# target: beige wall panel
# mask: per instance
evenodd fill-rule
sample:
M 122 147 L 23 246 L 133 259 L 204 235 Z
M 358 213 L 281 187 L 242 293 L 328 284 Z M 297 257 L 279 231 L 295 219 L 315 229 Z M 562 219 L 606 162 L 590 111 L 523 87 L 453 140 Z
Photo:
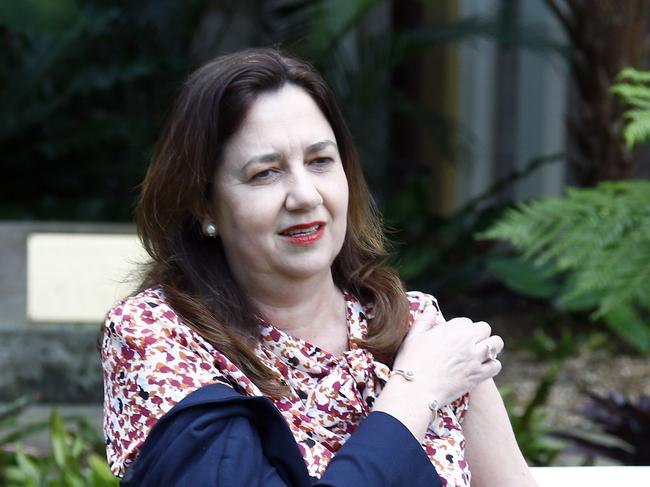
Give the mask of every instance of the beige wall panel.
M 137 264 L 147 261 L 147 257 L 136 236 L 131 235 L 35 233 L 27 238 L 27 316 L 30 321 L 41 322 L 102 322 L 107 311 L 115 302 L 132 292 L 137 286 Z

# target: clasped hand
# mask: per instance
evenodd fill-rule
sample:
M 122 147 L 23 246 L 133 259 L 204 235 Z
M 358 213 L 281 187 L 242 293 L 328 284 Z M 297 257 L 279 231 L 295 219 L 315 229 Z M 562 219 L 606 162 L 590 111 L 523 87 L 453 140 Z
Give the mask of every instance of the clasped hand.
M 476 322 L 464 317 L 445 321 L 439 311 L 432 305 L 428 305 L 422 312 L 417 314 L 397 354 L 393 368 L 413 371 L 417 380 L 419 392 L 437 400 L 440 405 L 448 404 L 473 389 L 480 383 L 497 375 L 501 369 L 501 362 L 495 358 L 503 349 L 504 343 L 500 336 L 491 335 L 491 326 L 485 322 Z

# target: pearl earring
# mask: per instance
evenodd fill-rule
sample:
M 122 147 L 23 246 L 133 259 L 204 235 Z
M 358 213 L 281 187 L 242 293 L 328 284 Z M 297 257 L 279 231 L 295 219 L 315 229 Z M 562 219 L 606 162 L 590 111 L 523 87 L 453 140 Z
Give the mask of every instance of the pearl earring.
M 207 223 L 205 227 L 205 232 L 208 237 L 215 238 L 217 235 L 217 229 L 215 224 L 213 223 Z

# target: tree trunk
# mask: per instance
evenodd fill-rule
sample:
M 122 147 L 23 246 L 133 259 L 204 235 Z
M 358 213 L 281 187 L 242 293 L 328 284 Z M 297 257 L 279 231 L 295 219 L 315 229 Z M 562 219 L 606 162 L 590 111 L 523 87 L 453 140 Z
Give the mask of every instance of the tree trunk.
M 617 98 L 611 95 L 609 90 L 620 70 L 625 67 L 645 68 L 647 64 L 646 26 L 650 9 L 650 0 L 545 0 L 564 28 L 571 46 L 570 65 L 572 80 L 572 108 L 567 118 L 569 161 L 575 183 L 584 186 L 591 186 L 602 180 L 613 180 L 634 177 L 641 155 L 639 151 L 627 151 L 624 147 L 621 131 L 623 122 L 622 115 L 624 108 Z

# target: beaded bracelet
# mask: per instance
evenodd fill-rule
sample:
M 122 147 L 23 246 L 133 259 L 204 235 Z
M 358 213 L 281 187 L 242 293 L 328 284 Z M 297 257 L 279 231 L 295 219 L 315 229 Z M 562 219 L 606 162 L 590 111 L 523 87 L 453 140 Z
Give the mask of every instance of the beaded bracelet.
M 413 381 L 415 377 L 415 373 L 411 370 L 395 369 L 389 373 L 389 378 L 395 375 L 402 376 L 405 380 L 409 381 Z M 435 399 L 429 404 L 429 408 L 436 414 L 440 407 L 439 402 Z

